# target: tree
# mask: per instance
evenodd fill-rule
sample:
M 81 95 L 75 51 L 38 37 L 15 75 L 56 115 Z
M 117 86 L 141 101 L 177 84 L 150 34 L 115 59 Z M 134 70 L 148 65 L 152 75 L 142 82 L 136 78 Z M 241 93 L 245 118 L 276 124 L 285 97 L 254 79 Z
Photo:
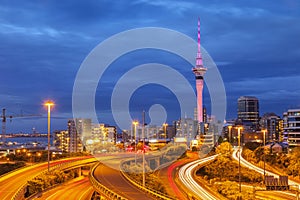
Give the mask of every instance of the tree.
M 231 156 L 233 152 L 232 145 L 228 142 L 224 142 L 222 143 L 216 148 L 216 152 L 217 154 L 221 154 L 221 156 L 228 156 L 226 157 L 230 156 L 229 157 Z
M 299 160 L 300 154 L 300 148 L 298 147 L 299 148 L 294 148 L 292 153 L 291 153 L 289 157 L 290 157 L 290 162 L 288 166 L 288 173 L 293 176 L 300 176 L 300 158 Z

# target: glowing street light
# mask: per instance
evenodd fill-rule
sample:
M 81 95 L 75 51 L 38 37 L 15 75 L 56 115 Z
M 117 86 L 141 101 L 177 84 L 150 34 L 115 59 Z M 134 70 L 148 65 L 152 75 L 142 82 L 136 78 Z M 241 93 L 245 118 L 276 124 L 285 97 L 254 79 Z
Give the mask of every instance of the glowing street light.
M 135 144 L 135 163 L 136 165 L 136 161 L 137 147 L 137 136 L 136 138 L 137 130 L 137 125 L 139 124 L 138 121 L 133 121 L 134 129 Z
M 167 123 L 163 123 L 164 131 L 165 141 L 167 144 L 167 133 L 166 132 L 168 131 L 166 131 L 168 124 Z
M 266 138 L 266 134 L 267 130 L 265 129 L 262 130 L 263 134 L 263 138 L 264 144 L 263 150 L 264 158 L 264 181 L 265 179 L 265 160 L 266 162 L 265 157 L 266 157 L 265 152 L 265 148 Z
M 241 151 L 240 153 L 241 145 L 241 131 L 243 128 L 242 126 L 238 126 L 237 128 L 238 132 L 238 146 L 239 162 L 238 168 L 239 170 L 239 194 L 241 194 L 241 168 L 240 163 Z
M 45 102 L 44 105 L 45 106 L 47 107 L 48 111 L 48 173 L 50 170 L 50 122 L 51 110 L 51 106 L 54 106 L 55 105 L 53 101 L 49 100 Z

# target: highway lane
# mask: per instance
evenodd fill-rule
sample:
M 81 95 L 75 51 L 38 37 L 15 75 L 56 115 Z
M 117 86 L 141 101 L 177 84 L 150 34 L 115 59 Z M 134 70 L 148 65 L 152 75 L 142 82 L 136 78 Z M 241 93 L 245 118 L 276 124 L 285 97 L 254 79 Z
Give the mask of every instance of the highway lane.
M 176 169 L 183 165 L 186 162 L 184 161 L 179 161 L 174 163 L 167 168 L 167 176 L 168 180 L 169 188 L 172 189 L 177 199 L 183 200 L 187 198 L 183 192 L 180 189 L 177 185 L 175 181 L 174 177 L 176 177 Z
M 92 195 L 94 190 L 92 186 L 89 181 L 88 177 L 80 177 L 80 178 L 73 179 L 75 180 L 69 182 L 43 193 L 41 197 L 34 199 L 43 200 L 59 200 L 63 199 L 74 200 L 89 200 Z
M 174 162 L 163 168 L 157 171 L 159 179 L 161 179 L 165 184 L 166 189 L 169 195 L 179 200 L 186 200 L 189 198 L 188 197 L 185 190 L 184 192 L 185 187 L 183 187 L 180 183 L 178 176 L 178 169 L 182 166 L 188 163 L 196 160 L 199 159 L 199 154 L 194 152 L 187 152 L 187 158 Z
M 256 166 L 249 162 L 241 156 L 241 152 L 238 152 L 238 148 L 233 151 L 232 157 L 238 162 L 240 155 L 240 159 L 241 165 L 242 165 L 250 169 L 254 170 L 259 173 L 263 175 L 264 175 L 264 170 Z M 270 199 L 273 195 L 273 197 L 279 196 L 282 197 L 278 199 L 288 199 L 292 197 L 289 197 L 294 195 L 294 199 L 296 195 L 289 192 L 278 191 L 274 191 L 262 192 L 261 191 L 257 194 L 259 194 L 262 196 L 270 195 Z M 275 177 L 277 178 L 280 176 L 267 170 L 265 171 L 266 175 L 270 175 Z M 299 183 L 289 180 L 289 185 L 293 185 L 299 188 Z
M 180 168 L 179 173 L 179 178 L 182 183 L 190 190 L 197 199 L 212 200 L 217 200 L 218 198 L 211 194 L 202 187 L 195 181 L 193 177 L 194 175 L 194 170 L 199 166 L 197 165 L 202 165 L 206 163 L 207 162 L 214 160 L 217 155 L 213 156 L 212 156 L 198 160 L 191 162 L 187 164 Z
M 24 168 L 21 169 L 9 174 L 6 176 L 0 178 L 0 199 L 3 200 L 11 200 L 11 199 L 18 190 L 20 188 L 27 183 L 28 180 L 30 180 L 42 172 L 42 171 L 47 170 L 48 166 L 47 163 L 42 163 L 40 164 L 34 165 Z M 88 156 L 90 157 L 78 157 L 70 158 L 62 160 L 53 161 L 50 163 L 50 167 L 63 163 L 72 162 L 80 160 L 90 159 L 92 157 Z
M 270 200 L 295 200 L 296 198 L 296 194 L 290 193 L 279 191 L 257 191 L 255 196 L 257 199 L 257 197 L 261 199 Z
M 151 199 L 155 199 L 155 198 L 148 194 L 140 190 L 127 181 L 122 175 L 120 171 L 109 167 L 101 163 L 99 163 L 94 172 L 94 176 L 101 184 L 122 196 L 130 200 L 135 200 L 139 199 L 146 200 Z
M 249 168 L 250 169 L 252 169 L 263 175 L 264 175 L 264 171 L 263 169 L 256 166 L 249 162 L 241 156 L 240 159 L 241 165 L 243 165 Z M 232 156 L 237 162 L 239 159 L 239 155 L 240 155 L 242 151 L 239 153 L 238 154 L 238 149 L 235 149 L 232 155 Z M 274 173 L 267 170 L 266 171 L 265 170 L 266 174 L 266 175 L 270 175 L 278 178 L 279 176 L 279 175 Z M 295 185 L 299 187 L 300 185 L 300 184 L 294 181 L 290 180 L 289 181 L 289 185 Z

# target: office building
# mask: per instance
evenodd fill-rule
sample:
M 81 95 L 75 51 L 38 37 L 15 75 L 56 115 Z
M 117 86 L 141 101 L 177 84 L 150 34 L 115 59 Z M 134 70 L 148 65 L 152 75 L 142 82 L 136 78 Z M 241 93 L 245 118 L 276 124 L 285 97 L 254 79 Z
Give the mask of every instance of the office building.
M 185 119 L 181 119 L 177 121 L 176 121 L 175 125 L 176 129 L 176 137 L 185 138 L 188 142 L 196 137 L 199 123 L 198 124 L 198 120 L 194 120 L 190 118 L 183 118 Z
M 92 127 L 92 120 L 89 118 L 77 118 L 75 119 L 76 129 L 78 134 L 82 141 L 86 140 L 85 139 L 85 138 L 89 138 L 91 135 L 92 129 L 91 131 Z
M 75 120 L 71 119 L 69 120 L 68 121 L 68 130 L 67 128 L 69 139 L 69 152 L 81 152 L 83 150 L 82 141 L 78 132 L 76 128 Z
M 284 141 L 287 141 L 290 147 L 291 146 L 300 146 L 300 109 L 289 109 L 288 111 L 283 114 L 283 128 L 284 132 L 283 133 L 284 137 Z
M 111 143 L 116 144 L 117 130 L 115 126 L 111 126 L 106 124 L 101 123 L 99 124 L 94 124 L 93 123 L 91 132 L 92 132 L 90 139 L 93 139 L 102 143 L 103 144 Z
M 259 126 L 259 102 L 257 98 L 256 97 L 246 96 L 240 96 L 242 97 L 238 98 L 238 122 L 242 123 L 244 126 L 252 128 L 253 130 L 257 130 Z
M 267 130 L 266 139 L 267 142 L 277 141 L 278 142 L 282 141 L 283 137 L 283 120 L 278 116 L 274 113 L 267 113 L 263 115 L 260 120 L 260 125 L 261 129 L 265 129 Z
M 69 141 L 70 139 L 69 134 L 67 130 L 60 130 L 62 131 L 57 130 L 55 131 L 54 132 L 54 138 L 53 143 L 56 148 L 62 150 L 64 152 L 69 152 Z

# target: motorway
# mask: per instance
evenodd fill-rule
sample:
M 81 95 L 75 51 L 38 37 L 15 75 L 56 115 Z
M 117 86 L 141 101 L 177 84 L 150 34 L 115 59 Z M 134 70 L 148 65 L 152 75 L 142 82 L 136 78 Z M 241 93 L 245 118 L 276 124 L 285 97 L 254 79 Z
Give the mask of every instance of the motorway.
M 249 168 L 254 170 L 263 175 L 264 175 L 264 170 L 254 165 L 246 160 L 241 156 L 240 159 L 241 164 Z M 232 155 L 233 158 L 237 161 L 239 160 L 239 156 L 241 153 L 239 154 L 237 149 L 235 149 Z M 278 174 L 276 174 L 266 170 L 266 175 L 270 175 L 275 177 L 277 178 L 279 177 Z M 289 185 L 294 185 L 299 187 L 300 185 L 300 184 L 294 181 L 290 180 L 289 181 Z
M 101 184 L 129 200 L 134 200 L 141 199 L 145 200 L 152 199 L 156 199 L 156 198 L 140 190 L 127 181 L 123 176 L 120 171 L 109 167 L 101 163 L 99 163 L 99 165 L 95 168 L 94 172 L 94 176 Z
M 178 175 L 177 173 L 179 168 L 185 164 L 192 161 L 200 157 L 193 156 L 195 155 L 190 154 L 188 157 L 190 158 L 177 161 L 167 166 L 162 168 L 157 171 L 157 174 L 160 180 L 161 180 L 165 183 L 165 187 L 169 196 L 171 196 L 176 199 L 182 200 L 186 200 L 189 198 L 188 197 L 181 186 L 182 185 L 176 185 L 181 183 L 180 182 L 178 179 Z
M 191 191 L 193 194 L 192 196 L 196 197 L 196 199 L 215 200 L 219 199 L 212 194 L 211 194 L 202 187 L 195 181 L 193 177 L 194 175 L 194 170 L 200 165 L 202 165 L 210 161 L 214 160 L 217 155 L 213 156 L 212 156 L 198 160 L 191 162 L 187 164 L 180 168 L 179 173 L 179 177 L 180 181 L 184 184 L 187 189 Z
M 42 172 L 46 170 L 48 166 L 47 163 L 41 163 L 24 168 L 20 169 L 0 178 L 0 199 L 3 200 L 11 200 L 12 198 L 18 190 L 26 184 L 28 180 L 30 180 L 41 173 Z M 64 163 L 71 162 L 88 159 L 91 159 L 90 155 L 89 157 L 78 157 L 70 158 L 62 160 L 53 161 L 50 163 L 50 167 L 52 167 L 56 165 Z
M 94 191 L 94 190 L 89 181 L 88 177 L 79 177 L 81 178 L 77 178 L 72 181 L 62 185 L 50 190 L 47 192 L 43 193 L 43 195 L 36 199 L 43 200 L 59 200 L 63 199 L 76 200 L 85 200 L 90 199 Z
M 275 200 L 294 200 L 296 199 L 296 195 L 292 193 L 290 193 L 279 191 L 258 191 L 255 193 L 255 197 L 260 199 Z
M 289 192 L 275 191 L 259 191 L 258 193 L 257 191 L 257 196 L 263 197 L 267 197 L 262 199 L 271 199 L 272 196 L 274 200 L 275 199 L 295 199 L 296 195 Z M 264 175 L 264 170 L 254 165 L 246 160 L 241 156 L 239 155 L 241 155 L 242 150 L 239 154 L 238 149 L 235 149 L 233 152 L 232 157 L 238 162 L 240 156 L 240 160 L 241 164 L 242 165 L 250 169 L 254 170 L 259 173 L 263 175 Z M 279 175 L 266 170 L 266 175 L 270 175 L 275 177 L 278 178 L 279 176 Z M 299 183 L 289 180 L 289 185 L 293 185 L 299 188 Z

